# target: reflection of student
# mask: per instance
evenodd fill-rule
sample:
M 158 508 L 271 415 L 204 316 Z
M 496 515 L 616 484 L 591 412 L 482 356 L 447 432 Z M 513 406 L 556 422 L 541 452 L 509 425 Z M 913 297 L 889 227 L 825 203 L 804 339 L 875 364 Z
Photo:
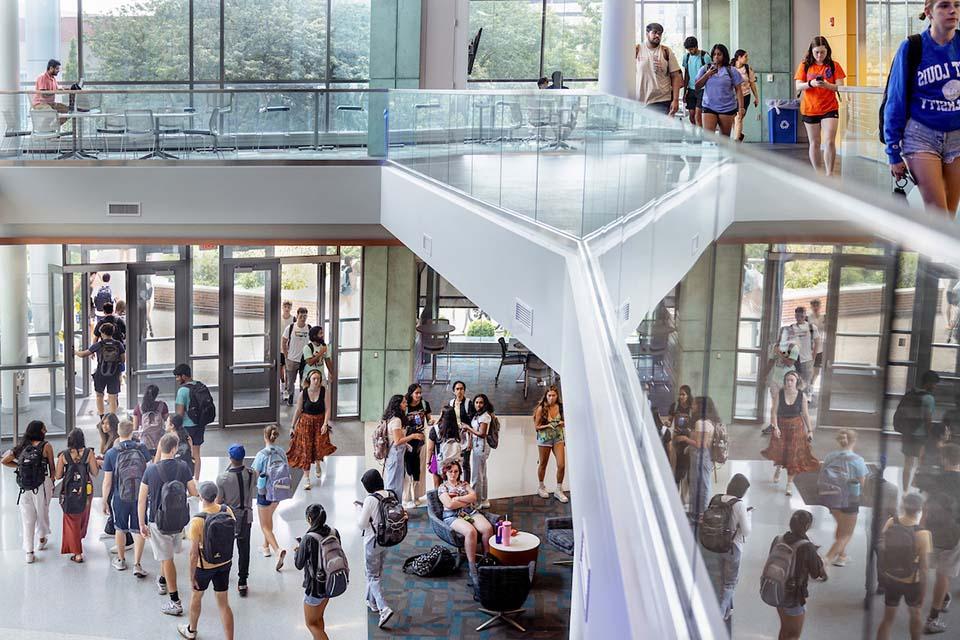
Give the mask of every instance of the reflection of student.
M 538 89 L 543 90 L 543 89 L 547 89 L 549 84 L 549 80 L 545 77 L 542 77 L 538 79 L 537 85 Z

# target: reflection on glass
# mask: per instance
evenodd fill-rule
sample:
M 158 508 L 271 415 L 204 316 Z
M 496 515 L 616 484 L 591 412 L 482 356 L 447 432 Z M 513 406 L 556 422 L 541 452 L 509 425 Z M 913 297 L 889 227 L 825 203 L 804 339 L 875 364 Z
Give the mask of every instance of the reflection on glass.
M 232 377 L 233 383 L 233 405 L 235 409 L 245 409 L 270 407 L 270 386 L 275 383 L 276 368 L 267 367 L 245 366 L 236 369 L 236 365 L 253 365 L 271 362 L 275 352 L 274 347 L 267 338 L 271 335 L 269 324 L 270 312 L 267 292 L 270 288 L 271 270 L 238 268 L 234 270 L 233 363 Z

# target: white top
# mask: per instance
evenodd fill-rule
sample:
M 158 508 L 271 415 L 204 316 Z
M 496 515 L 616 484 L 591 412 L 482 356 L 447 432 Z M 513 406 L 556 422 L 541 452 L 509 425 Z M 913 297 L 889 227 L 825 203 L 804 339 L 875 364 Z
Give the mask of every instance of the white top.
M 371 523 L 371 518 L 376 524 L 379 516 L 378 506 L 379 502 L 373 494 L 369 494 L 358 509 L 357 523 L 364 536 L 368 534 L 373 535 L 374 533 Z M 383 497 L 388 497 L 389 493 L 386 489 L 375 492 Z
M 299 362 L 303 356 L 304 348 L 309 341 L 309 336 L 310 326 L 307 322 L 301 329 L 294 321 L 285 328 L 283 335 L 288 341 L 286 358 L 293 362 Z
M 752 527 L 751 513 L 747 510 L 747 506 L 742 498 L 732 507 L 731 520 L 731 525 L 737 532 L 733 540 L 734 545 L 742 551 L 747 536 L 751 533 Z M 720 501 L 727 503 L 736 498 L 733 496 L 723 495 Z
M 825 328 L 825 318 L 824 314 L 816 314 L 810 311 L 808 315 L 808 320 L 816 329 L 821 337 L 823 337 Z M 823 353 L 823 341 L 822 339 L 820 345 L 816 353 Z
M 816 326 L 808 322 L 796 323 L 786 326 L 781 329 L 781 344 L 788 342 L 792 342 L 797 346 L 800 352 L 799 360 L 801 363 L 813 360 L 814 351 L 813 353 L 814 342 L 819 338 L 820 334 Z
M 491 537 L 489 541 L 490 546 L 504 552 L 520 552 L 533 550 L 540 546 L 540 540 L 536 535 L 526 532 L 520 531 L 515 536 L 511 536 L 509 546 L 497 543 L 495 537 Z
M 472 428 L 477 431 L 482 431 L 485 429 L 489 433 L 490 426 L 493 421 L 489 412 L 484 412 L 483 414 L 474 417 L 471 422 Z M 473 434 L 473 447 L 481 450 L 485 448 L 486 444 L 486 438 L 482 438 Z M 485 424 L 485 427 L 480 426 Z

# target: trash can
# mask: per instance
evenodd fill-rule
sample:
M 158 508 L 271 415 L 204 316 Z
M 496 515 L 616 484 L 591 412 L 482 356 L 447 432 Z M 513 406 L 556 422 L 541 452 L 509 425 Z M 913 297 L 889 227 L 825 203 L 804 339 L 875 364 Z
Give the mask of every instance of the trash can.
M 799 101 L 795 100 L 784 101 L 778 100 L 767 100 L 769 143 L 783 143 L 796 144 L 799 106 Z

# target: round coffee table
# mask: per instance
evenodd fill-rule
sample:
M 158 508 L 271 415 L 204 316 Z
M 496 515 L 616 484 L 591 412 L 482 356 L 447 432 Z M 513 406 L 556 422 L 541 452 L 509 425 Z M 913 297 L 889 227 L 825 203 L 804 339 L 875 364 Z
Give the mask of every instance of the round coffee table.
M 540 543 L 540 538 L 530 533 L 522 531 L 511 537 L 509 546 L 496 543 L 495 538 L 491 538 L 489 543 L 491 555 L 498 559 L 503 566 L 523 566 L 531 562 L 537 562 Z

